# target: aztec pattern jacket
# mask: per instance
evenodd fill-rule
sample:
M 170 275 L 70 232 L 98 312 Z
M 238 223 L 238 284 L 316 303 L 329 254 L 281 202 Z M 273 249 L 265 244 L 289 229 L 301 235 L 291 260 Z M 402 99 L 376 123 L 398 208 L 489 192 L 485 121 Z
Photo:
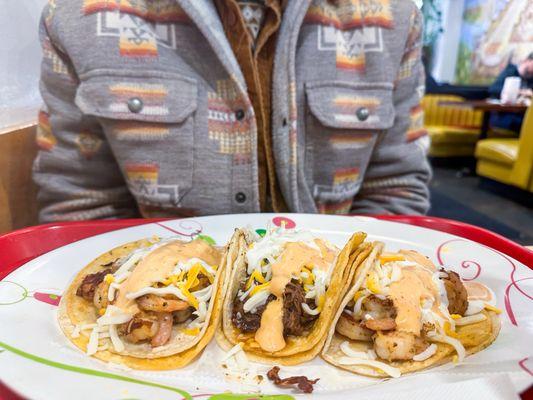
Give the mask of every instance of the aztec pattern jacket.
M 137 207 L 143 216 L 259 212 L 255 116 L 241 71 L 225 35 L 213 0 L 51 0 L 43 14 L 40 30 L 44 53 L 41 82 L 41 90 L 45 105 L 39 116 L 38 143 L 40 150 L 34 166 L 34 178 L 40 187 L 41 221 L 123 217 L 137 215 Z M 291 212 L 328 213 L 425 213 L 428 208 L 428 182 L 431 172 L 426 157 L 427 141 L 420 102 L 423 92 L 423 69 L 420 62 L 422 25 L 420 13 L 411 0 L 290 0 L 284 12 L 275 55 L 272 94 L 272 142 L 277 176 L 286 204 Z

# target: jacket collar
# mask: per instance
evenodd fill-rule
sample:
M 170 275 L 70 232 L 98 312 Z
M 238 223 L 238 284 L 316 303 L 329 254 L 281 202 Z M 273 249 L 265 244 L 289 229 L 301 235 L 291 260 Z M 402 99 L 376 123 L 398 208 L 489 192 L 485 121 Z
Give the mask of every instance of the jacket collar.
M 239 65 L 224 31 L 219 15 L 213 0 L 175 0 L 187 14 L 206 38 L 217 55 L 220 61 L 231 75 L 235 77 L 243 89 L 245 89 L 245 80 Z

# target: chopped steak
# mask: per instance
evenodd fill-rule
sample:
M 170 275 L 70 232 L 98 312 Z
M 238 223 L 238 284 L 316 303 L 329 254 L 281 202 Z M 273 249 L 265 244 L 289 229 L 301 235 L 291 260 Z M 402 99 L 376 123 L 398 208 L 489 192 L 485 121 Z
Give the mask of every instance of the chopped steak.
M 108 268 L 99 272 L 85 276 L 85 277 L 76 292 L 76 295 L 82 297 L 87 300 L 93 302 L 95 291 L 98 285 L 102 282 L 106 275 L 111 273 L 114 271 L 110 268 Z
M 466 289 L 463 284 L 458 274 L 452 271 L 441 269 L 441 272 L 445 272 L 448 276 L 444 278 L 441 278 L 444 284 L 447 294 L 449 304 L 448 305 L 448 310 L 450 314 L 464 315 L 468 307 L 468 295 Z
M 311 308 L 314 308 L 313 299 L 305 299 L 305 293 L 303 287 L 297 283 L 292 282 L 286 285 L 283 297 L 283 323 L 285 335 L 302 335 L 307 325 L 316 319 L 318 316 L 309 315 L 302 310 L 302 303 L 308 303 Z M 248 312 L 244 312 L 243 306 L 245 302 L 236 297 L 234 301 L 234 305 L 232 315 L 232 323 L 244 333 L 254 333 L 259 329 L 262 315 L 268 303 L 276 298 L 274 295 L 270 295 L 264 305 L 258 307 L 254 313 Z
M 302 335 L 305 327 L 317 317 L 305 313 L 302 307 L 302 303 L 306 303 L 305 293 L 303 287 L 297 283 L 290 282 L 286 285 L 283 296 L 283 317 L 284 335 Z
M 275 366 L 267 372 L 267 376 L 269 380 L 273 381 L 274 384 L 281 387 L 290 387 L 295 385 L 304 393 L 308 394 L 313 392 L 313 385 L 317 383 L 319 379 L 311 380 L 304 376 L 295 376 L 282 379 L 279 376 L 280 367 Z
M 232 315 L 232 323 L 244 333 L 254 333 L 260 328 L 261 317 L 263 313 L 266 308 L 267 304 L 275 299 L 275 295 L 270 295 L 264 305 L 258 307 L 254 313 L 250 312 L 245 312 L 243 308 L 245 301 L 241 301 L 238 296 L 235 297 Z

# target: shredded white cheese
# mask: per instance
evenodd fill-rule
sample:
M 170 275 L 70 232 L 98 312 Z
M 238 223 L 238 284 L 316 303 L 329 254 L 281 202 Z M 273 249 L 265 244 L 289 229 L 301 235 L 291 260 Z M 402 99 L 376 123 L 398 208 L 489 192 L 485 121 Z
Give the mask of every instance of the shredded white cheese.
M 363 365 L 371 367 L 378 369 L 382 371 L 393 378 L 397 378 L 401 376 L 401 373 L 399 369 L 391 366 L 383 362 L 377 361 L 376 360 L 362 359 L 350 357 L 341 357 L 339 360 L 339 364 L 344 365 Z
M 88 355 L 92 355 L 96 353 L 98 349 L 99 330 L 99 326 L 95 326 L 92 331 L 90 335 L 89 341 L 87 345 L 87 349 L 86 352 Z
M 245 312 L 249 312 L 264 304 L 267 300 L 270 294 L 271 293 L 267 290 L 263 290 L 248 299 L 243 305 L 243 309 Z
M 319 314 L 321 310 L 318 307 L 314 309 L 311 309 L 308 304 L 304 303 L 301 303 L 302 308 L 304 311 L 305 312 L 310 315 L 317 315 Z
M 264 237 L 259 240 L 254 242 L 254 246 L 248 250 L 246 254 L 247 268 L 248 276 L 256 269 L 260 269 L 263 258 L 269 260 L 269 264 L 273 264 L 275 260 L 281 253 L 285 244 L 291 242 L 301 242 L 308 246 L 317 250 L 320 250 L 317 244 L 314 242 L 315 238 L 309 231 L 301 231 L 294 229 L 286 229 L 282 227 L 268 229 Z
M 237 352 L 242 351 L 242 343 L 239 343 L 236 345 L 227 352 L 221 360 L 221 361 L 225 361 L 236 354 Z
M 104 315 L 97 319 L 97 323 L 99 326 L 108 325 L 112 325 L 125 323 L 131 320 L 132 315 L 125 313 L 119 308 L 110 304 L 106 309 L 106 311 Z
M 119 338 L 116 325 L 110 325 L 109 328 L 109 332 L 111 341 L 113 346 L 116 351 L 120 352 L 124 350 L 124 345 L 120 338 Z
M 143 288 L 135 292 L 128 293 L 125 297 L 128 299 L 135 299 L 144 295 L 149 294 L 161 295 L 170 294 L 174 295 L 183 301 L 187 301 L 187 297 L 182 293 L 180 289 L 172 285 L 160 288 L 148 287 Z
M 428 333 L 428 338 L 430 341 L 446 343 L 452 346 L 456 350 L 458 358 L 458 362 L 462 362 L 466 356 L 466 352 L 464 347 L 460 341 L 454 338 L 445 335 L 441 335 L 432 333 Z
M 455 324 L 458 326 L 461 326 L 475 323 L 480 322 L 486 320 L 486 316 L 484 314 L 480 313 L 480 314 L 473 315 L 460 318 L 460 319 L 455 320 Z
M 366 359 L 375 360 L 376 358 L 375 352 L 372 350 L 370 350 L 366 352 L 360 351 L 356 351 L 352 349 L 348 341 L 344 341 L 340 346 L 341 351 L 347 356 L 353 358 L 362 359 Z
M 115 298 L 116 290 L 120 288 L 120 285 L 114 282 L 110 284 L 108 292 L 108 301 L 112 302 Z
M 412 359 L 415 361 L 423 361 L 429 358 L 435 354 L 437 350 L 437 345 L 433 344 L 430 344 L 424 351 L 420 353 L 415 355 Z
M 481 300 L 469 300 L 468 303 L 468 307 L 465 313 L 466 316 L 470 316 L 472 315 L 479 314 L 485 307 L 485 303 Z

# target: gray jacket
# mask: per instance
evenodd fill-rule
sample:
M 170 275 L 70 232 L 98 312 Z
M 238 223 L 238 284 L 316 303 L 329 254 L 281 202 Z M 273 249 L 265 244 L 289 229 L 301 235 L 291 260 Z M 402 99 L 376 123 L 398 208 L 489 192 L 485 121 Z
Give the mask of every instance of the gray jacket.
M 41 81 L 41 90 L 45 105 L 39 117 L 38 143 L 41 148 L 34 166 L 34 178 L 40 187 L 41 221 L 122 217 L 137 214 L 135 202 L 144 215 L 169 215 L 255 212 L 259 211 L 257 164 L 257 127 L 243 75 L 226 38 L 216 8 L 210 0 L 51 0 L 43 14 L 40 30 L 44 52 Z M 276 171 L 284 198 L 291 212 L 360 213 L 425 213 L 428 208 L 428 181 L 431 173 L 426 158 L 427 141 L 420 104 L 424 89 L 421 61 L 421 15 L 411 0 L 290 0 L 284 13 L 275 56 L 272 95 L 272 140 Z

